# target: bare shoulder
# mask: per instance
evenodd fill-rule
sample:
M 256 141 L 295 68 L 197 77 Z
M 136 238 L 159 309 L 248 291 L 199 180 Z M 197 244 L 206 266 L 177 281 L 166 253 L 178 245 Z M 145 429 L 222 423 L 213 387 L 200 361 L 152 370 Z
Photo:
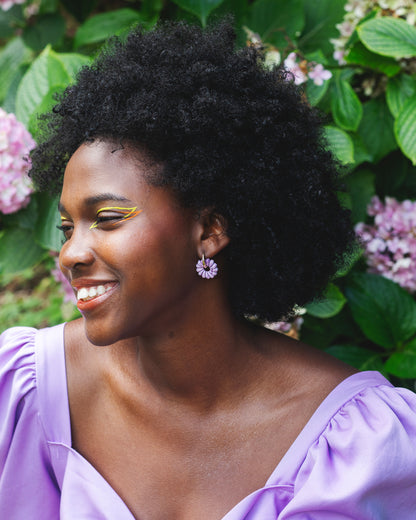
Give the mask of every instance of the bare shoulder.
M 357 372 L 357 370 L 324 352 L 282 334 L 262 329 L 257 333 L 262 352 L 266 353 L 266 383 L 270 392 L 277 392 L 284 396 L 296 406 L 301 406 L 304 410 L 305 417 L 310 416 L 333 389 L 345 379 Z

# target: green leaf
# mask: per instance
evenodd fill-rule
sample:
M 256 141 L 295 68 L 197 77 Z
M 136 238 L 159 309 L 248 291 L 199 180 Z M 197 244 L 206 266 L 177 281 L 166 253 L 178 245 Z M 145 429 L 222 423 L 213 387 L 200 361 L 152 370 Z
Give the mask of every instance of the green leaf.
M 6 96 L 13 79 L 18 70 L 21 63 L 27 61 L 31 56 L 31 52 L 20 37 L 16 37 L 9 41 L 0 53 L 0 100 L 3 100 Z
M 53 45 L 57 44 L 63 39 L 65 32 L 65 21 L 63 17 L 56 13 L 51 14 L 46 14 L 37 18 L 36 24 L 28 26 L 23 30 L 23 40 L 27 46 L 36 51 L 40 51 L 48 44 Z
M 34 229 L 38 213 L 37 195 L 36 193 L 32 195 L 29 204 L 25 208 L 21 209 L 17 212 L 10 214 L 2 215 L 2 222 L 5 228 L 20 228 L 27 229 L 33 231 Z
M 380 354 L 371 350 L 363 348 L 353 344 L 341 344 L 339 345 L 333 345 L 326 349 L 326 352 L 340 360 L 360 370 L 369 369 L 369 365 L 374 365 L 374 369 L 382 363 Z
M 23 62 L 19 67 L 14 75 L 12 76 L 10 84 L 8 89 L 7 94 L 3 102 L 3 107 L 7 112 L 11 112 L 16 113 L 15 104 L 17 93 L 18 88 L 24 75 L 28 71 L 29 65 Z
M 324 295 L 324 299 L 312 302 L 306 305 L 307 312 L 315 317 L 322 318 L 328 318 L 334 316 L 339 313 L 342 309 L 346 301 L 346 299 L 338 287 L 334 284 L 330 283 L 327 288 Z
M 345 13 L 344 6 L 346 0 L 304 0 L 305 26 L 299 42 L 300 48 L 305 52 L 315 51 L 320 48 L 326 56 L 332 55 L 334 51 L 333 46 L 330 39 L 339 37 L 339 32 L 335 25 L 341 22 Z
M 416 97 L 412 97 L 407 100 L 402 107 L 395 121 L 394 128 L 396 138 L 402 152 L 412 161 L 413 165 L 416 165 Z
M 45 248 L 50 250 L 57 251 L 61 250 L 62 240 L 62 232 L 55 226 L 60 225 L 61 219 L 57 208 L 58 200 L 44 193 L 38 195 L 38 218 L 36 223 L 34 235 L 37 242 Z
M 350 193 L 352 202 L 351 210 L 352 214 L 351 216 L 354 223 L 365 221 L 367 216 L 367 206 L 370 201 L 372 196 L 375 195 L 375 175 L 371 170 L 361 169 L 362 170 L 357 170 L 347 176 L 343 179 L 348 188 L 348 192 Z
M 362 163 L 367 162 L 371 162 L 373 158 L 369 153 L 364 144 L 360 135 L 354 132 L 351 136 L 353 142 L 354 148 L 354 166 L 356 167 Z
M 347 81 L 336 78 L 332 85 L 331 94 L 331 108 L 335 123 L 343 129 L 348 130 L 356 131 L 362 118 L 363 110 L 361 103 L 357 95 Z
M 384 366 L 384 370 L 391 374 L 401 378 L 416 378 L 416 339 L 413 339 L 402 351 L 393 353 L 386 362 Z
M 395 283 L 378 275 L 358 273 L 351 276 L 345 291 L 353 317 L 367 337 L 373 342 L 386 348 L 398 347 L 416 333 L 416 303 L 410 295 Z
M 384 73 L 389 77 L 394 76 L 400 72 L 401 68 L 395 59 L 389 57 L 381 56 L 368 50 L 361 42 L 358 42 L 354 45 L 353 45 L 348 53 L 345 57 L 346 62 L 350 64 L 359 65 Z
M 66 85 L 53 85 L 47 94 L 43 98 L 41 102 L 32 113 L 27 126 L 29 131 L 37 142 L 40 136 L 41 129 L 39 126 L 39 115 L 49 112 L 52 108 L 57 102 L 55 98 L 56 94 L 62 92 L 66 87 Z
M 327 125 L 324 128 L 325 137 L 329 145 L 329 148 L 337 159 L 343 164 L 349 164 L 354 162 L 354 148 L 353 143 L 351 137 L 347 133 L 340 129 L 336 127 Z
M 0 39 L 6 39 L 12 37 L 16 31 L 16 27 L 23 26 L 25 22 L 25 19 L 23 13 L 23 6 L 15 4 L 10 9 L 6 10 L 0 9 Z
M 48 13 L 53 13 L 57 11 L 58 9 L 58 0 L 41 0 L 39 8 L 39 13 L 43 14 Z
M 383 98 L 377 98 L 369 101 L 363 105 L 363 116 L 360 125 L 358 129 L 358 133 L 365 147 L 373 162 L 377 162 L 383 157 L 393 150 L 397 148 L 397 143 L 395 138 L 393 129 L 394 121 L 392 116 Z
M 0 239 L 0 273 L 4 274 L 11 273 L 15 273 L 32 266 L 38 263 L 44 255 L 44 251 L 33 239 L 33 234 L 30 230 L 18 228 L 13 228 L 4 232 Z
M 351 270 L 357 261 L 362 257 L 363 253 L 361 247 L 355 246 L 349 254 L 344 254 L 343 260 L 343 264 L 339 268 L 335 274 L 333 279 L 337 279 L 346 276 Z
M 98 2 L 98 0 L 61 0 L 62 4 L 65 6 L 66 10 L 76 18 L 79 22 L 83 22 L 89 15 L 93 10 Z
M 71 79 L 75 79 L 77 74 L 81 67 L 90 65 L 92 61 L 91 57 L 76 53 L 60 53 L 56 55 L 57 59 L 62 63 L 66 71 Z
M 357 31 L 360 39 L 369 50 L 381 55 L 399 58 L 411 57 L 416 55 L 416 28 L 412 26 L 402 19 L 387 17 L 388 16 L 370 20 L 357 27 Z
M 200 19 L 203 26 L 205 26 L 208 15 L 217 7 L 222 4 L 223 0 L 173 0 L 173 2 L 183 9 L 195 15 Z
M 390 80 L 389 80 L 386 91 L 386 98 L 388 106 L 393 116 L 397 117 L 407 99 L 416 95 L 416 76 L 410 76 L 406 74 L 401 74 L 401 75 Z
M 71 79 L 69 75 L 55 53 L 51 49 L 49 45 L 32 64 L 24 76 L 18 88 L 16 100 L 16 116 L 23 124 L 28 125 L 30 117 L 40 104 L 45 96 L 49 93 L 53 85 L 59 85 L 68 84 Z
M 144 21 L 143 17 L 140 12 L 129 8 L 125 8 L 98 14 L 90 18 L 82 25 L 77 30 L 74 41 L 74 48 L 78 48 L 82 46 L 103 42 L 113 35 L 122 33 L 130 29 L 138 23 Z
M 321 100 L 325 95 L 328 90 L 329 85 L 331 81 L 324 81 L 322 85 L 318 86 L 313 81 L 309 79 L 306 84 L 306 94 L 308 99 L 311 106 L 316 106 Z
M 286 0 L 256 0 L 251 6 L 247 23 L 248 27 L 255 32 L 259 33 L 262 39 L 272 44 L 280 49 L 286 48 L 288 44 L 287 39 L 295 40 L 303 29 L 304 23 L 304 17 L 302 0 L 292 0 L 289 2 Z

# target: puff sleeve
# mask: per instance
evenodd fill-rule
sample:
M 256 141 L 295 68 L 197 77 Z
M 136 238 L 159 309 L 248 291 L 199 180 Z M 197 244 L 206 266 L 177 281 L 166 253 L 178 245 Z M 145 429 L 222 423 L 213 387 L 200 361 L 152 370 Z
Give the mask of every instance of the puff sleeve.
M 37 330 L 25 327 L 17 327 L 5 331 L 0 337 L 0 518 L 11 520 L 20 520 L 24 518 L 55 518 L 58 497 L 53 472 L 51 467 L 48 447 L 40 420 L 36 384 L 35 341 Z
M 277 519 L 284 520 L 416 520 L 416 394 L 407 390 L 382 385 L 367 388 L 343 405 L 324 428 L 323 432 L 310 447 L 294 483 L 294 497 Z

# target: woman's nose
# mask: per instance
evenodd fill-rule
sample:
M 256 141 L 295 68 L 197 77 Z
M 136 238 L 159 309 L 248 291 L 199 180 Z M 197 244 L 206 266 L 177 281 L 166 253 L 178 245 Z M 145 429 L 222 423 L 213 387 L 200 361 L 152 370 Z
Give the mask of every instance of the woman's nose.
M 63 245 L 59 257 L 59 261 L 62 268 L 72 272 L 75 269 L 81 269 L 90 265 L 94 262 L 95 256 L 91 239 L 91 230 L 89 229 L 83 231 L 74 229 L 72 235 Z

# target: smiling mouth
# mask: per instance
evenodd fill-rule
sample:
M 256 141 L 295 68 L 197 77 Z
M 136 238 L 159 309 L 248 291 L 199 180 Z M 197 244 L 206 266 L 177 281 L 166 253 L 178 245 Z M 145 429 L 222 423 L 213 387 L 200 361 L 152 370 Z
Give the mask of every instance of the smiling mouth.
M 77 291 L 77 300 L 86 302 L 104 294 L 108 291 L 114 287 L 114 282 L 109 282 L 111 283 L 101 284 L 96 286 L 82 287 Z

